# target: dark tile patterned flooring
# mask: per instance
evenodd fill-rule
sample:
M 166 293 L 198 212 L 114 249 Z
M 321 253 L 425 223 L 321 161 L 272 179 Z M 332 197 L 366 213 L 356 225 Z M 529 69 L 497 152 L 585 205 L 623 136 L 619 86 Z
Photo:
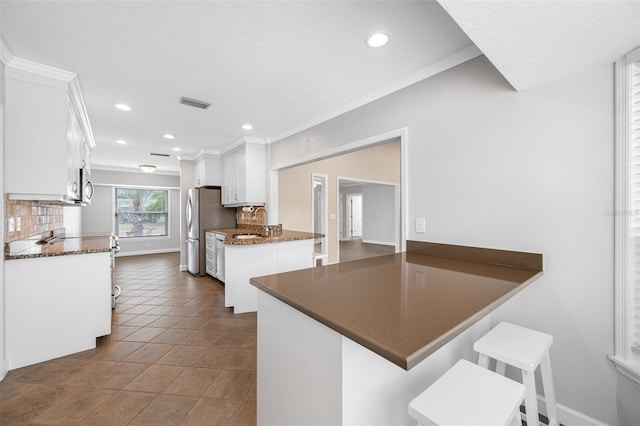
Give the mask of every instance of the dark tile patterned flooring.
M 179 253 L 118 257 L 116 262 L 117 280 L 123 292 L 113 313 L 111 335 L 99 338 L 95 349 L 10 371 L 0 385 L 0 425 L 256 425 L 256 313 L 234 315 L 232 309 L 224 307 L 224 286 L 210 277 L 194 277 L 187 272 L 178 272 Z

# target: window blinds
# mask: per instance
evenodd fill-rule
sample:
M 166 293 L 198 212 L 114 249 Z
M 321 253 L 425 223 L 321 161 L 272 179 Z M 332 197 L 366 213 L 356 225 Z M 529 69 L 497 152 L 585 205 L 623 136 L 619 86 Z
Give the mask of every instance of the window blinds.
M 632 259 L 630 271 L 631 275 L 629 282 L 629 322 L 630 341 L 634 358 L 640 361 L 640 60 L 629 64 L 630 77 L 629 86 L 630 90 L 629 97 L 629 121 L 630 175 L 629 185 L 631 210 L 629 227 Z

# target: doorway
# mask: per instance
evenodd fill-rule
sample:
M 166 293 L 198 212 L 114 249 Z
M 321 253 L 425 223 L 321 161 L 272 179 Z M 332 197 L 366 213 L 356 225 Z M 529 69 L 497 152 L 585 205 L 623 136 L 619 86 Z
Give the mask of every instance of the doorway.
M 345 221 L 346 227 L 346 239 L 362 238 L 362 234 L 363 210 L 362 212 L 363 196 L 362 192 L 357 194 L 348 194 L 346 201 L 346 217 Z
M 373 181 L 354 178 L 338 177 L 338 199 L 339 211 L 338 236 L 339 242 L 337 259 L 341 262 L 388 254 L 401 251 L 401 220 L 400 185 L 396 183 Z
M 324 237 L 315 239 L 314 244 L 314 267 L 317 260 L 326 261 L 328 250 L 327 243 L 328 221 L 328 175 L 319 173 L 312 173 L 312 177 L 311 181 L 312 187 L 312 228 L 313 232 L 324 235 Z

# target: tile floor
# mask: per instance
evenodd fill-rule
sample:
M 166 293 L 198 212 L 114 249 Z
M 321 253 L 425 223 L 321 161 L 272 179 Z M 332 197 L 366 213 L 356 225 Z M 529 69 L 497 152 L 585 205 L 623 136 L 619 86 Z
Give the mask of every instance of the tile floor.
M 224 308 L 224 287 L 209 276 L 197 278 L 186 272 L 178 272 L 179 253 L 116 258 L 117 280 L 123 291 L 112 317 L 112 334 L 98 339 L 95 349 L 11 371 L 0 384 L 0 425 L 222 425 L 256 425 L 256 314 L 234 315 L 231 309 Z

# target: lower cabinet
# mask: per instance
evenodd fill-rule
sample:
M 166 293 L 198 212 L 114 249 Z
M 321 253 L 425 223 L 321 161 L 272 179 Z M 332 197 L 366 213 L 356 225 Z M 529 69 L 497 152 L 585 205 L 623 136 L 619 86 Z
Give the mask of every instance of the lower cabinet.
M 5 261 L 5 300 L 10 301 L 5 307 L 6 353 L 10 370 L 97 347 L 96 337 L 111 334 L 111 262 L 110 253 L 99 253 L 10 260 Z
M 210 232 L 206 232 L 206 268 L 205 266 L 206 273 L 222 282 L 225 282 L 225 262 L 224 257 L 225 251 L 224 240 L 226 236 L 224 233 Z

